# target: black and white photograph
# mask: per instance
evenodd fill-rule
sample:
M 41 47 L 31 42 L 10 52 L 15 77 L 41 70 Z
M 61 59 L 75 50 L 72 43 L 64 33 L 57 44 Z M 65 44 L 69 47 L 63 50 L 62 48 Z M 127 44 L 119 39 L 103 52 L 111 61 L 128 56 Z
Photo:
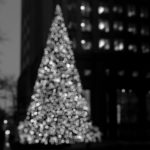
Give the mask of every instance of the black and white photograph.
M 150 150 L 150 0 L 0 0 L 0 150 L 100 150 L 134 150 Z

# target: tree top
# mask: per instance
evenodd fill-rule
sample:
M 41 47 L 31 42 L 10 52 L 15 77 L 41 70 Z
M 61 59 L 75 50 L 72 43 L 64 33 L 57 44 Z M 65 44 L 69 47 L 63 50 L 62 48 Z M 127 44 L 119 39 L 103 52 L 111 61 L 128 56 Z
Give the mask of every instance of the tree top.
M 58 15 L 62 15 L 62 11 L 60 5 L 58 3 L 56 6 L 55 14 Z

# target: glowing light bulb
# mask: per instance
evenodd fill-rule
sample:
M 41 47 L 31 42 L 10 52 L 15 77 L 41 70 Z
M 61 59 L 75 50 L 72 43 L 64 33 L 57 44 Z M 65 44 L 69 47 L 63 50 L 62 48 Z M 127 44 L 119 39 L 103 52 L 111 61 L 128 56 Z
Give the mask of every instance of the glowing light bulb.
M 98 9 L 98 14 L 100 14 L 104 13 L 105 10 L 104 7 L 100 6 Z
M 99 29 L 102 30 L 105 28 L 105 24 L 103 23 L 99 23 Z
M 121 92 L 124 93 L 127 91 L 123 88 L 122 90 L 121 88 Z
M 5 135 L 9 135 L 10 134 L 10 130 L 6 130 L 5 133 Z
M 85 10 L 85 6 L 83 5 L 81 5 L 80 8 L 83 12 Z
M 85 40 L 81 40 L 81 44 L 85 44 L 87 42 Z
M 105 43 L 104 39 L 103 41 L 102 39 L 99 43 L 99 48 L 100 48 L 104 47 Z
M 3 121 L 5 125 L 6 124 L 8 123 L 8 120 L 5 120 Z
M 81 27 L 85 27 L 85 23 L 83 22 L 79 25 L 81 25 Z

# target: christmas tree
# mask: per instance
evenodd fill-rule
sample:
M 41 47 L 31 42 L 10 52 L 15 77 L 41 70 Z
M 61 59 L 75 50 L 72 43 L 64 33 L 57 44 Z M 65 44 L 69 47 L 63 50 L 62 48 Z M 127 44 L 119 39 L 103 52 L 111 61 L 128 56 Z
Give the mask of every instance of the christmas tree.
M 34 86 L 33 93 L 31 97 L 31 102 L 28 108 L 27 113 L 25 120 L 19 123 L 18 128 L 19 139 L 21 143 L 26 143 L 33 144 L 37 143 L 58 145 L 59 144 L 71 144 L 81 142 L 94 142 L 101 141 L 101 133 L 98 128 L 93 126 L 89 116 L 89 107 L 87 102 L 83 94 L 83 91 L 78 71 L 75 65 L 75 60 L 71 44 L 64 21 L 61 9 L 59 5 L 56 5 L 55 17 L 52 24 L 42 59 L 39 67 L 36 81 Z

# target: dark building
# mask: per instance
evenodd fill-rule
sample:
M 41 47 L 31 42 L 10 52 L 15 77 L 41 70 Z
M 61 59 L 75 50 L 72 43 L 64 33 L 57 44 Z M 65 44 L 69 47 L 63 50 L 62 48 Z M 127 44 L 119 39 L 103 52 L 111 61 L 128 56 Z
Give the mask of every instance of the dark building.
M 83 84 L 84 89 L 89 92 L 90 90 L 91 116 L 94 124 L 99 126 L 103 133 L 103 138 L 107 140 L 112 139 L 133 140 L 150 139 L 150 133 L 150 68 L 149 66 L 150 62 L 150 7 L 149 0 L 128 0 L 124 1 L 116 0 L 62 0 L 60 3 L 62 7 L 70 38 L 73 42 L 73 47 L 77 65 Z M 48 32 L 48 28 L 50 27 L 54 14 L 53 14 L 57 1 L 42 0 L 37 2 L 36 0 L 22 0 L 22 43 L 21 68 L 22 72 L 19 80 L 18 93 L 18 112 L 21 114 L 19 120 L 25 115 L 26 109 L 29 103 L 32 90 L 36 77 L 37 68 L 40 62 Z

